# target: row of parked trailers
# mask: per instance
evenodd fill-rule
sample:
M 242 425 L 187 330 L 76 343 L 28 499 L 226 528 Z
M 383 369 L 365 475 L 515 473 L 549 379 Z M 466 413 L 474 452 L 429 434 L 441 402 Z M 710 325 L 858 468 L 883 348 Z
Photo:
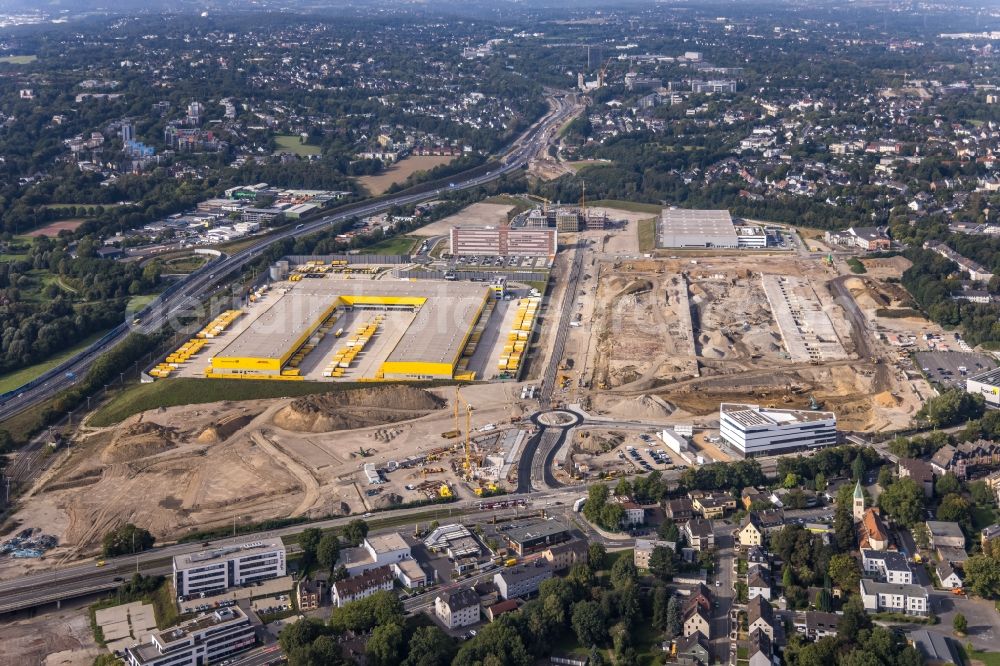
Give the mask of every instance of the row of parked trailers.
M 517 308 L 511 330 L 508 334 L 508 342 L 503 348 L 501 355 L 498 360 L 498 371 L 509 373 L 518 372 L 528 345 L 541 298 L 532 296 L 517 300 Z
M 346 340 L 343 347 L 336 352 L 328 365 L 324 370 L 323 376 L 335 378 L 342 377 L 356 357 L 365 347 L 383 323 L 385 315 L 379 314 L 374 316 L 372 320 L 358 328 L 355 335 Z M 342 334 L 342 328 L 338 333 L 337 338 Z
M 149 375 L 158 378 L 166 378 L 176 369 L 199 353 L 206 344 L 208 340 L 216 337 L 224 332 L 237 318 L 243 314 L 242 310 L 230 310 L 221 314 L 175 351 L 167 356 L 164 361 L 150 370 Z

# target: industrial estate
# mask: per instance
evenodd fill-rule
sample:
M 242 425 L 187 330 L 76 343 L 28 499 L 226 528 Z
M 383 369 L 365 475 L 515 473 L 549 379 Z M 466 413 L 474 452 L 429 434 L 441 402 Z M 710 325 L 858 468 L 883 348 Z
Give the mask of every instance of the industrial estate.
M 57 105 L 53 72 L 4 61 L 17 100 L 1 108 L 0 168 L 26 173 L 1 198 L 0 273 L 0 362 L 22 374 L 0 375 L 0 441 L 5 453 L 0 541 L 0 664 L 491 666 L 717 665 L 736 666 L 992 666 L 1000 657 L 1000 305 L 997 142 L 996 33 L 933 33 L 927 16 L 963 27 L 995 16 L 900 7 L 916 27 L 890 27 L 886 8 L 852 7 L 840 25 L 815 8 L 770 8 L 753 17 L 731 8 L 512 8 L 511 28 L 481 7 L 385 9 L 385 17 L 341 24 L 292 6 L 293 28 L 248 26 L 248 16 L 163 16 L 170 43 L 145 17 L 112 41 L 136 45 L 99 69 L 130 81 L 85 79 L 73 104 L 132 104 L 88 134 L 77 107 L 39 116 L 33 104 Z M 26 158 L 3 134 L 27 116 L 48 128 L 80 127 L 49 174 L 37 164 L 52 147 L 41 141 Z M 205 68 L 273 96 L 178 101 Z M 45 13 L 51 24 L 27 29 L 85 47 L 91 20 Z M 48 200 L 69 195 L 69 183 L 109 193 L 89 208 Z M 16 51 L 33 43 L 16 31 L 0 47 Z M 150 100 L 133 68 L 157 82 Z M 118 305 L 111 323 L 100 315 L 102 299 Z M 28 339 L 52 353 L 35 360 Z

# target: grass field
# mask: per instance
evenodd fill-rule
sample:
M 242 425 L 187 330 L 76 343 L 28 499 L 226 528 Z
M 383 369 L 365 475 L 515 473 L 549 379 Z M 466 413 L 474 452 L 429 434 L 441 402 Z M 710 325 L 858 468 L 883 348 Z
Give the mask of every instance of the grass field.
M 127 388 L 93 413 L 87 423 L 92 426 L 103 427 L 117 423 L 134 414 L 154 408 L 216 402 L 291 397 L 340 391 L 357 388 L 372 387 L 370 382 L 336 382 L 237 380 L 190 378 L 159 379 L 151 384 L 135 384 Z M 420 386 L 448 385 L 452 382 L 428 382 Z
M 972 526 L 976 531 L 980 531 L 984 528 L 995 523 L 997 511 L 991 507 L 976 506 L 971 509 Z
M 637 229 L 638 237 L 638 246 L 640 252 L 652 252 L 656 246 L 656 224 L 657 218 L 648 218 L 639 220 Z
M 295 135 L 279 135 L 274 138 L 280 152 L 290 152 L 300 156 L 308 156 L 321 154 L 321 148 L 318 146 L 300 143 L 299 137 Z
M 370 246 L 366 246 L 363 250 L 365 254 L 390 255 L 403 255 L 410 254 L 418 240 L 408 236 L 396 236 L 384 239 Z
M 961 641 L 957 641 L 959 650 L 964 661 L 967 666 L 974 661 L 980 662 L 988 666 L 1000 666 L 1000 653 L 996 652 L 991 652 L 969 651 L 966 646 L 961 643 Z
M 142 295 L 132 296 L 129 301 L 127 308 L 127 312 L 137 312 L 148 305 L 150 303 L 157 298 L 157 294 L 148 294 L 146 295 Z
M 659 214 L 662 210 L 662 206 L 651 204 L 618 200 L 596 200 L 587 202 L 588 206 L 610 208 L 632 212 L 640 213 Z
M 23 368 L 0 376 L 0 393 L 4 393 L 15 389 L 34 379 L 63 362 L 88 346 L 102 336 L 105 332 L 99 332 L 87 338 L 78 344 L 41 363 Z
M 392 165 L 380 174 L 359 177 L 358 182 L 374 196 L 381 195 L 392 185 L 396 183 L 402 183 L 415 172 L 429 170 L 437 166 L 453 161 L 456 157 L 446 156 L 410 156 Z
M 13 55 L 9 56 L 0 57 L 0 63 L 17 64 L 29 64 L 37 61 L 37 55 Z

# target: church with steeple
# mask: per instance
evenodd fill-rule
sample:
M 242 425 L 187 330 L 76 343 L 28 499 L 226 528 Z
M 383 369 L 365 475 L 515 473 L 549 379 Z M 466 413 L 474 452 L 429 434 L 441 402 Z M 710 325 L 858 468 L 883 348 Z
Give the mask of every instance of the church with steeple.
M 864 493 L 859 480 L 856 485 L 853 495 L 853 516 L 858 534 L 859 549 L 886 550 L 890 547 L 890 542 L 887 529 L 881 518 L 878 507 L 870 507 L 866 509 Z

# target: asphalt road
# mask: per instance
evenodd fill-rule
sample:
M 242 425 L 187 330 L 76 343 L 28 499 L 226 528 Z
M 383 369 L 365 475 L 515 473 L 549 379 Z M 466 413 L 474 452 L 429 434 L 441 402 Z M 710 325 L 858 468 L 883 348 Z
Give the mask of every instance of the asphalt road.
M 309 235 L 329 226 L 353 217 L 363 217 L 382 213 L 396 206 L 408 205 L 440 196 L 443 192 L 470 189 L 498 179 L 520 168 L 545 145 L 551 128 L 558 127 L 574 110 L 561 96 L 552 96 L 553 109 L 515 141 L 510 150 L 500 161 L 501 166 L 482 175 L 462 178 L 459 174 L 448 187 L 382 200 L 286 228 L 235 254 L 218 258 L 171 287 L 144 311 L 138 324 L 121 324 L 101 340 L 0 402 L 0 422 L 48 400 L 83 377 L 96 359 L 121 341 L 131 332 L 152 333 L 186 313 L 197 314 L 205 297 L 223 284 L 228 277 L 259 257 L 269 246 L 285 239 Z M 35 477 L 43 466 L 41 453 L 47 438 L 40 435 L 20 450 L 13 460 L 8 473 L 15 485 L 25 485 Z

